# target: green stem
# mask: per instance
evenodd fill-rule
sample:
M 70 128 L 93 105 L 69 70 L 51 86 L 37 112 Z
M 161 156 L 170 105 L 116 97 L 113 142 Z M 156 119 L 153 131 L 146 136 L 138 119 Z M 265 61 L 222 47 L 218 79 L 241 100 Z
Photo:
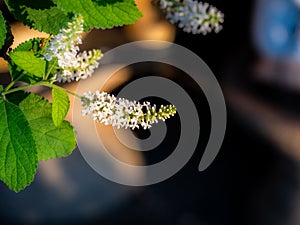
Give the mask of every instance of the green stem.
M 49 43 L 51 40 L 53 36 L 51 33 L 45 40 L 42 50 L 41 49 L 40 54 L 44 55 L 49 44 Z
M 5 91 L 1 93 L 4 95 L 5 95 L 16 92 L 22 90 L 28 89 L 28 88 L 42 85 L 41 82 L 36 82 L 38 83 L 28 85 L 20 86 L 9 90 L 5 90 Z
M 8 91 L 17 81 L 19 81 L 24 74 L 24 70 L 21 70 L 20 74 L 19 72 L 20 76 L 19 74 L 16 79 L 9 83 L 4 90 L 4 91 Z
M 41 86 L 46 86 L 52 88 L 54 88 L 66 91 L 67 93 L 72 94 L 72 95 L 81 99 L 83 97 L 73 92 L 59 86 L 45 81 L 41 81 L 34 84 L 26 85 L 14 88 L 14 89 L 7 90 L 3 92 L 2 91 L 2 95 L 6 95 L 12 93 L 22 90 L 24 90 L 32 87 Z
M 7 91 L 15 84 L 15 81 L 10 82 L 7 86 L 6 86 L 4 90 Z
M 57 58 L 53 63 L 50 68 L 47 72 L 48 73 L 43 76 L 43 80 L 47 80 L 50 74 L 57 62 Z
M 81 99 L 82 99 L 82 96 L 79 95 L 75 93 L 64 88 L 54 84 L 50 83 L 44 83 L 46 84 L 42 84 L 42 85 L 52 88 L 63 90 L 72 95 Z
M 49 44 L 53 36 L 52 35 L 51 33 L 46 40 L 45 39 L 44 45 L 40 53 L 40 54 L 44 55 L 45 54 Z M 43 77 L 43 80 L 47 80 L 53 69 L 57 62 L 57 58 L 50 67 L 50 68 L 47 72 Z M 46 61 L 47 63 L 48 65 L 48 61 Z

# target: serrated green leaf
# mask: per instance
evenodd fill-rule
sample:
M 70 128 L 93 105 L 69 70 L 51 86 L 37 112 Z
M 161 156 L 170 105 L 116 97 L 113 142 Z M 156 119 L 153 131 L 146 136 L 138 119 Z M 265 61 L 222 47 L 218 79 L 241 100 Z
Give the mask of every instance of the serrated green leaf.
M 60 127 L 56 127 L 53 123 L 52 118 L 46 117 L 48 118 L 42 118 L 30 121 L 29 121 L 36 143 L 38 151 L 38 160 L 46 160 L 70 155 L 75 148 L 76 144 L 74 132 L 72 127 L 69 122 L 65 121 L 61 123 Z
M 31 84 L 39 81 L 43 79 L 39 77 L 32 74 L 28 73 L 24 71 L 19 67 L 12 61 L 10 61 L 12 60 L 8 61 L 8 65 L 9 71 L 11 75 L 13 80 L 16 80 L 18 77 L 22 75 L 22 76 L 19 80 L 19 81 L 23 81 L 29 84 Z
M 28 123 L 23 113 L 19 108 L 19 107 L 7 101 L 0 99 L 0 143 L 1 141 L 0 150 L 0 179 L 4 181 L 8 185 L 10 189 L 17 192 L 23 189 L 33 181 L 37 166 L 37 155 L 35 143 Z
M 34 9 L 39 10 L 48 9 L 51 7 L 55 6 L 55 4 L 50 0 L 37 1 L 19 0 L 18 1 L 14 0 L 4 0 L 9 10 L 14 16 L 15 18 L 31 28 L 34 28 L 33 22 L 27 17 L 29 16 L 27 10 L 28 9 Z M 41 14 L 40 16 L 42 16 L 42 11 Z
M 56 127 L 53 122 L 51 112 L 52 112 L 52 108 L 51 104 L 40 96 L 33 94 L 31 94 L 23 100 L 19 105 L 21 109 L 26 117 L 29 123 L 37 147 L 38 157 L 39 160 L 46 160 L 50 159 L 69 155 L 74 149 L 76 145 L 75 135 L 72 127 L 68 121 L 63 121 L 59 127 Z
M 44 73 L 45 75 L 46 65 L 46 61 L 36 56 L 33 52 L 27 51 L 14 51 L 9 54 L 9 55 L 11 59 L 16 65 L 22 69 L 27 72 L 35 75 L 39 77 L 43 77 Z
M 4 56 L 6 53 L 8 49 L 12 44 L 14 39 L 8 22 L 3 18 L 2 13 L 0 10 L 0 56 Z
M 19 79 L 17 80 L 22 81 L 23 81 L 30 84 L 33 83 L 40 81 L 42 78 L 31 73 L 27 72 L 23 70 L 12 61 L 10 60 L 8 65 L 9 69 L 11 75 L 13 80 Z M 17 46 L 13 51 L 13 52 L 22 51 L 28 51 L 38 54 L 41 52 L 43 43 L 43 39 L 39 38 L 35 38 L 24 42 Z M 19 77 L 22 73 L 22 77 L 21 78 Z
M 21 69 L 23 68 L 18 67 L 14 62 L 10 60 L 8 63 L 8 68 L 13 80 L 16 80 L 22 73 L 26 73 L 22 75 L 22 79 L 19 80 L 27 83 L 31 83 L 40 80 L 40 78 L 32 74 L 26 72 Z M 36 39 L 31 39 L 22 43 L 15 48 L 14 51 L 30 51 L 37 52 L 39 49 L 40 44 L 42 40 L 39 38 L 34 38 Z
M 54 88 L 52 90 L 52 116 L 53 122 L 56 127 L 59 127 L 66 116 L 70 106 L 70 103 L 69 98 L 66 92 L 66 91 Z
M 1 10 L 0 13 L 0 48 L 1 50 L 3 45 L 4 45 L 6 37 L 7 30 L 6 29 L 6 22 L 3 16 Z
M 72 21 L 71 20 L 72 15 L 67 16 L 64 12 L 57 8 L 55 4 L 50 0 L 37 1 L 19 0 L 18 1 L 12 0 L 5 0 L 6 3 L 9 9 L 16 19 L 23 22 L 23 23 L 31 28 L 51 34 L 57 34 L 60 28 L 65 27 L 68 21 Z
M 32 27 L 37 30 L 48 33 L 57 34 L 58 34 L 61 28 L 65 27 L 67 23 L 72 20 L 65 13 L 56 7 L 52 7 L 48 9 L 42 9 L 44 10 L 39 9 L 35 9 L 29 8 L 27 6 L 26 11 L 28 13 L 28 17 L 27 17 L 32 23 Z
M 99 1 L 85 0 L 53 0 L 54 3 L 61 9 L 66 12 L 76 14 L 80 14 L 84 17 L 85 25 L 85 31 L 94 28 L 102 28 L 102 29 L 115 27 L 116 26 L 120 26 L 128 24 L 132 24 L 136 22 L 136 20 L 142 16 L 141 12 L 137 8 L 133 0 L 103 0 Z
M 18 91 L 16 92 L 11 93 L 7 95 L 6 94 L 6 99 L 10 102 L 18 106 L 19 106 L 20 102 L 21 102 L 31 93 L 29 92 L 22 91 Z
M 31 51 L 35 53 L 37 53 L 41 50 L 41 46 L 43 41 L 43 39 L 39 38 L 35 38 L 28 40 L 24 42 L 23 42 L 20 44 L 13 50 L 14 52 L 19 51 Z

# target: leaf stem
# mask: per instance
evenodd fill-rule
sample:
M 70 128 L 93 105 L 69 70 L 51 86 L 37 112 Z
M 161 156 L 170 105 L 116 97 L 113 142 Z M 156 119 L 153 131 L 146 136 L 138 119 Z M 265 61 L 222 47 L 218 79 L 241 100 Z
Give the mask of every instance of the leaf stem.
M 75 93 L 64 88 L 54 84 L 50 83 L 46 83 L 42 84 L 42 85 L 52 88 L 63 90 L 72 95 L 81 99 L 82 99 L 82 96 L 79 95 Z
M 5 95 L 16 92 L 22 90 L 28 89 L 28 88 L 42 85 L 41 82 L 38 82 L 33 84 L 21 86 L 8 90 L 3 91 L 2 94 Z
M 63 90 L 72 95 L 81 99 L 82 99 L 82 96 L 79 95 L 62 87 L 59 86 L 45 81 L 42 81 L 32 84 L 21 86 L 8 90 L 3 91 L 2 94 L 2 95 L 6 95 L 12 93 L 22 90 L 24 90 L 32 87 L 41 86 L 46 86 L 51 88 L 55 88 L 58 89 Z
M 50 68 L 47 72 L 43 77 L 43 80 L 47 80 L 53 69 L 57 62 L 57 58 L 54 62 L 53 60 L 53 63 Z
M 44 55 L 44 53 L 45 53 L 50 41 L 51 41 L 51 40 L 53 36 L 51 33 L 45 40 L 43 44 L 42 49 L 40 52 L 40 54 Z
M 15 84 L 15 81 L 11 81 L 5 88 L 4 90 L 7 91 Z
M 8 91 L 17 81 L 19 81 L 24 74 L 24 70 L 21 70 L 21 71 L 15 80 L 11 81 L 5 88 L 4 91 Z

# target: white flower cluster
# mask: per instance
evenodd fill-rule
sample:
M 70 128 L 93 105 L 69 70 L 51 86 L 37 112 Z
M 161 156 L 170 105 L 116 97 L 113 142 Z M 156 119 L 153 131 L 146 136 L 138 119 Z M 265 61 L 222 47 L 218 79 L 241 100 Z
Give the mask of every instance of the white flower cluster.
M 83 25 L 84 21 L 82 16 L 75 16 L 73 22 L 68 22 L 68 29 L 61 29 L 59 34 L 56 35 L 50 43 L 46 51 L 45 55 L 45 59 L 49 61 L 55 57 L 58 61 L 59 70 L 56 73 L 56 81 L 65 83 L 66 82 L 70 82 L 74 80 L 86 79 L 87 77 L 91 76 L 94 71 L 99 65 L 98 61 L 103 55 L 100 50 L 85 51 L 79 54 L 79 48 L 77 45 L 82 43 L 80 35 L 83 31 Z
M 93 120 L 109 125 L 109 124 L 118 128 L 129 128 L 134 129 L 140 126 L 146 129 L 150 128 L 153 123 L 157 123 L 159 119 L 163 121 L 176 113 L 176 109 L 173 105 L 163 106 L 163 105 L 157 110 L 156 106 L 151 106 L 149 102 L 145 102 L 141 103 L 134 101 L 130 101 L 126 99 L 122 98 L 118 98 L 105 92 L 96 91 L 95 93 L 89 92 L 84 93 L 82 99 L 82 103 L 83 107 L 82 114 L 91 116 Z
M 178 27 L 184 29 L 182 30 L 189 33 L 191 32 L 194 34 L 201 34 L 205 35 L 213 30 L 217 33 L 222 29 L 222 25 L 220 24 L 224 22 L 224 14 L 218 10 L 214 7 L 209 5 L 208 3 L 204 3 L 192 0 L 160 0 L 160 6 L 166 13 L 166 18 L 173 24 L 178 23 Z

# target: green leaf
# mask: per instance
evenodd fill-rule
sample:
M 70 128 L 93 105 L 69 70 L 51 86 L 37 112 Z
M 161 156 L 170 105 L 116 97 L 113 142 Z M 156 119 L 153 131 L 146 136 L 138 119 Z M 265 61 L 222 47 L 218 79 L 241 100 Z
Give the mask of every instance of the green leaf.
M 19 79 L 19 81 L 23 81 L 30 84 L 36 82 L 40 81 L 43 79 L 42 78 L 26 71 L 22 70 L 22 68 L 17 65 L 11 60 L 10 60 L 8 65 L 9 69 L 11 75 L 13 80 Z M 29 51 L 34 53 L 37 55 L 39 55 L 42 49 L 43 43 L 43 39 L 39 38 L 34 38 L 22 43 L 16 47 L 13 51 L 13 52 L 22 51 Z M 18 76 L 22 75 L 22 77 Z
M 53 0 L 54 4 L 55 2 L 59 8 L 66 12 L 76 14 L 80 14 L 84 17 L 85 25 L 85 31 L 94 28 L 102 28 L 102 29 L 115 27 L 116 26 L 120 26 L 128 24 L 132 24 L 136 22 L 136 20 L 142 16 L 141 12 L 137 8 L 133 0 L 97 0 Z
M 30 51 L 36 53 L 40 53 L 38 52 L 42 49 L 41 48 L 43 41 L 43 39 L 39 38 L 34 38 L 29 40 L 28 40 L 24 42 L 23 42 L 16 47 L 13 51 L 15 52 L 18 51 Z
M 28 51 L 14 51 L 9 54 L 11 59 L 16 65 L 22 69 L 27 72 L 35 75 L 39 77 L 43 77 L 44 73 L 45 75 L 46 65 L 46 61 L 37 56 L 32 52 Z
M 65 21 L 63 18 L 63 12 L 58 13 L 58 8 L 54 14 L 59 17 L 55 19 L 48 20 L 48 24 L 46 26 L 45 21 L 49 17 L 49 13 L 55 11 L 52 8 L 56 7 L 53 1 L 49 0 L 37 1 L 21 0 L 15 1 L 17 0 L 5 0 L 6 5 L 15 18 L 31 28 L 37 29 L 43 31 L 50 33 L 57 34 L 58 30 L 57 27 L 65 26 Z
M 38 153 L 38 160 L 46 160 L 70 155 L 76 146 L 75 135 L 72 127 L 69 122 L 65 121 L 61 123 L 60 127 L 56 127 L 53 123 L 52 118 L 46 117 L 47 118 L 42 118 L 30 121 L 29 122 L 36 142 Z
M 51 112 L 52 112 L 52 108 L 51 104 L 40 96 L 34 94 L 30 94 L 20 103 L 20 107 L 27 119 L 29 123 L 37 147 L 38 157 L 39 160 L 46 160 L 50 159 L 69 155 L 74 149 L 76 145 L 75 135 L 72 127 L 68 121 L 63 121 L 59 127 L 56 127 L 53 122 Z
M 6 53 L 9 47 L 12 45 L 13 41 L 13 36 L 11 32 L 11 30 L 9 24 L 4 18 L 1 11 L 0 12 L 0 56 L 4 56 Z
M 31 93 L 29 92 L 22 91 L 19 91 L 6 95 L 6 99 L 10 102 L 18 106 L 19 106 L 19 104 Z
M 36 171 L 38 162 L 37 157 L 36 147 L 28 122 L 19 107 L 7 101 L 0 99 L 0 139 L 1 143 L 0 148 L 0 179 L 4 181 L 9 187 L 11 189 L 17 192 L 23 189 L 33 181 Z
M 59 33 L 59 29 L 66 26 L 67 22 L 71 20 L 72 15 L 68 15 L 56 7 L 56 5 L 50 0 L 37 1 L 19 0 L 18 1 L 14 0 L 4 0 L 10 11 L 15 17 L 18 20 L 23 22 L 23 23 L 31 28 L 51 34 L 55 34 Z
M 0 49 L 1 49 L 5 42 L 7 30 L 6 29 L 6 21 L 3 16 L 1 10 L 0 13 Z
M 68 96 L 66 92 L 66 91 L 55 88 L 53 88 L 52 91 L 52 116 L 53 122 L 56 127 L 59 127 L 62 122 L 65 118 L 69 109 L 70 105 L 69 97 Z
M 28 17 L 27 18 L 31 21 L 31 25 L 34 29 L 48 33 L 58 34 L 61 28 L 66 27 L 67 23 L 72 20 L 65 13 L 56 7 L 52 7 L 48 9 L 42 9 L 44 10 L 38 9 L 26 8 L 26 12 L 28 13 Z
M 22 81 L 23 81 L 30 84 L 37 82 L 43 79 L 39 77 L 32 74 L 28 73 L 24 71 L 19 67 L 12 61 L 10 61 L 12 60 L 8 61 L 8 65 L 9 71 L 11 75 L 13 80 L 15 80 L 21 76 L 21 78 L 17 80 Z

